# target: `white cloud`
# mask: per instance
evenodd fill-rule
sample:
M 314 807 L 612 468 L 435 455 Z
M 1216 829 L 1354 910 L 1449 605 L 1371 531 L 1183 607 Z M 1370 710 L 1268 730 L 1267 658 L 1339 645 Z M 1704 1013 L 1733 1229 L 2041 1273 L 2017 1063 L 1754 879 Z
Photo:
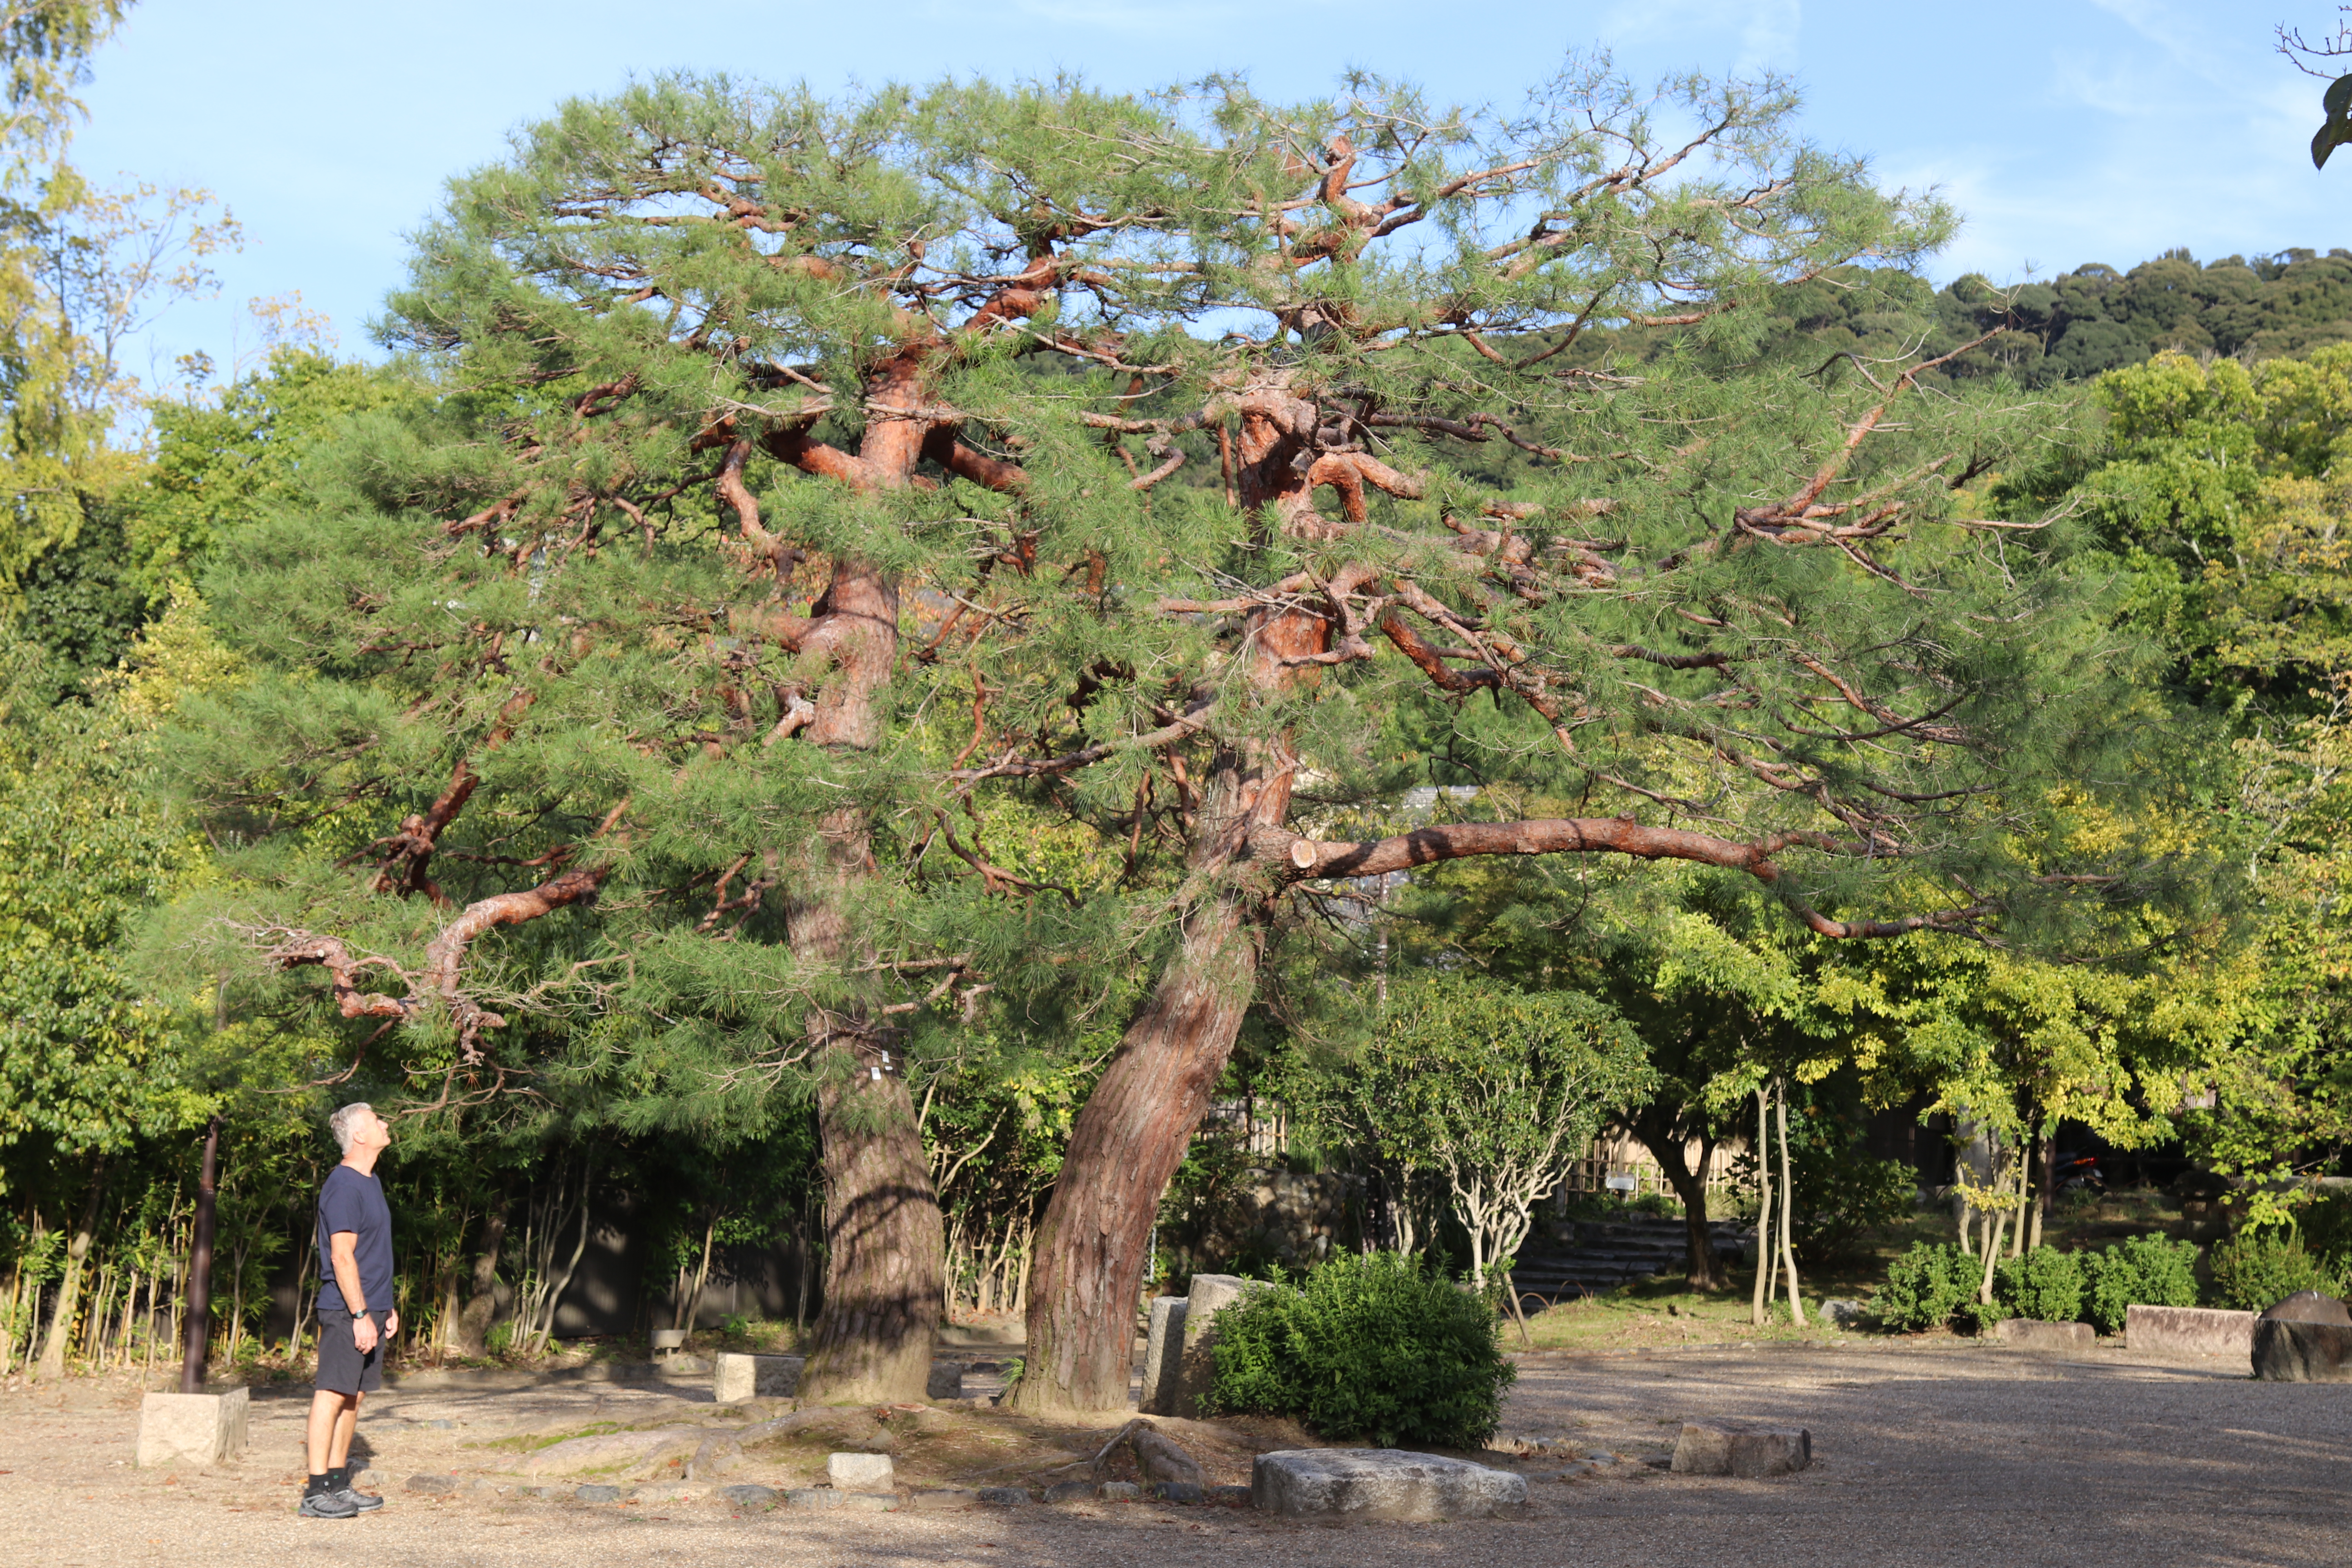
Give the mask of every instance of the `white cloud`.
M 1761 69 L 1793 70 L 1800 64 L 1802 15 L 1801 0 L 1623 0 L 1607 12 L 1596 31 L 1612 45 L 1671 45 L 1729 37 L 1738 39 L 1738 54 L 1728 63 L 1731 69 L 1747 73 Z

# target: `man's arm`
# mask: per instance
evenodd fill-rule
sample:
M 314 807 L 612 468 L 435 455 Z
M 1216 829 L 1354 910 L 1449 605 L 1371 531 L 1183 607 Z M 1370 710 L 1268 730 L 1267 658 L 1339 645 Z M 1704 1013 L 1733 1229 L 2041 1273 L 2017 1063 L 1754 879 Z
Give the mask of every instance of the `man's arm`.
M 357 1234 L 351 1231 L 331 1232 L 330 1239 L 333 1272 L 347 1309 L 352 1315 L 352 1331 L 355 1346 L 363 1354 L 375 1348 L 379 1335 L 363 1294 L 355 1256 Z

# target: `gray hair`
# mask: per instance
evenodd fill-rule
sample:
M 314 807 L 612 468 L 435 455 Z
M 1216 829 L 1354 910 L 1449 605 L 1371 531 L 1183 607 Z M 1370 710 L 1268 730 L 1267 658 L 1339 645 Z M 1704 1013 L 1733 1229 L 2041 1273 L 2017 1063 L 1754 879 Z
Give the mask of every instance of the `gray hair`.
M 329 1118 L 329 1126 L 341 1152 L 348 1153 L 352 1137 L 352 1123 L 359 1113 L 372 1111 L 369 1102 L 354 1102 L 339 1108 Z

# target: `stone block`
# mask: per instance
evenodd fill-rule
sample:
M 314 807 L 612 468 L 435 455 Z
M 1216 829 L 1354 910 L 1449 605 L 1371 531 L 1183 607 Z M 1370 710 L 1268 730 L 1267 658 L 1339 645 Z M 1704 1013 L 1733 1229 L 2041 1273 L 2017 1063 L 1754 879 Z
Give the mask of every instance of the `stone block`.
M 457 1494 L 459 1483 L 456 1476 L 425 1474 L 412 1476 L 405 1483 L 405 1490 L 430 1496 L 448 1496 Z
M 1669 1467 L 1674 1472 L 1705 1475 L 1728 1475 L 1754 1479 L 1806 1469 L 1811 1462 L 1809 1429 L 1737 1426 L 1720 1423 L 1685 1423 Z
M 1142 1489 L 1139 1484 L 1133 1482 L 1112 1481 L 1102 1483 L 1098 1489 L 1098 1494 L 1103 1500 L 1112 1501 L 1136 1501 L 1141 1499 Z
M 1097 1494 L 1096 1484 L 1089 1481 L 1073 1480 L 1052 1485 L 1045 1489 L 1042 1500 L 1048 1505 L 1094 1500 Z
M 1204 1495 L 1204 1488 L 1201 1483 L 1190 1481 L 1155 1481 L 1148 1484 L 1146 1491 L 1150 1500 L 1175 1504 L 1192 1505 L 1201 1503 Z
M 1384 1449 L 1310 1449 L 1277 1451 L 1258 1455 L 1253 1468 L 1252 1499 L 1258 1510 L 1279 1516 L 1411 1521 L 1509 1516 L 1525 1510 L 1527 1482 L 1519 1474 L 1427 1454 Z
M 1861 1301 L 1848 1299 L 1830 1299 L 1820 1302 L 1818 1312 L 1822 1321 L 1839 1328 L 1852 1328 L 1860 1324 L 1867 1315 L 1867 1310 Z
M 1215 1372 L 1213 1357 L 1215 1316 L 1247 1295 L 1266 1288 L 1265 1283 L 1225 1275 L 1198 1274 L 1192 1276 L 1183 1321 L 1182 1354 L 1174 1414 L 1191 1418 L 1200 1415 L 1199 1402 L 1213 1386 Z
M 739 1403 L 758 1397 L 790 1397 L 794 1394 L 805 1358 L 798 1356 L 723 1353 L 716 1356 L 713 1373 L 715 1403 L 723 1404 Z
M 1163 1296 L 1153 1299 L 1150 1308 L 1139 1403 L 1141 1412 L 1148 1415 L 1174 1415 L 1188 1304 L 1186 1297 Z
M 2315 1382 L 2352 1382 L 2352 1326 L 2264 1318 L 2255 1323 L 2251 1360 L 2254 1377 L 2267 1381 Z
M 2250 1311 L 2134 1305 L 2127 1307 L 2126 1335 L 2127 1348 L 2132 1353 L 2165 1355 L 2215 1354 L 2242 1358 L 2252 1355 L 2257 1314 Z
M 926 1398 L 931 1402 L 963 1398 L 962 1389 L 964 1368 L 961 1363 L 935 1361 L 929 1368 L 927 1380 Z
M 1236 1508 L 1252 1506 L 1254 1500 L 1252 1488 L 1246 1485 L 1227 1484 L 1212 1486 L 1206 1489 L 1203 1500 L 1213 1505 Z
M 975 1494 L 975 1500 L 983 1505 L 1004 1507 L 1016 1507 L 1027 1505 L 1033 1500 L 1029 1493 L 1024 1489 L 1009 1487 L 981 1488 Z
M 597 1503 L 618 1502 L 632 1495 L 634 1489 L 608 1484 L 589 1484 L 578 1487 L 572 1493 L 575 1500 L 583 1503 Z
M 914 1492 L 910 1500 L 913 1509 L 919 1511 L 935 1511 L 964 1510 L 975 1505 L 979 1501 L 977 1492 L 970 1489 L 933 1489 Z
M 834 1452 L 827 1458 L 827 1480 L 837 1492 L 887 1492 L 895 1489 L 895 1464 L 889 1455 L 864 1452 Z
M 2055 1322 L 2019 1318 L 2000 1321 L 1995 1326 L 1992 1336 L 2003 1343 L 2018 1349 L 2047 1351 L 2084 1351 L 2095 1348 L 2096 1335 L 2091 1325 L 2082 1322 Z
M 143 1398 L 135 1458 L 141 1467 L 181 1464 L 202 1466 L 217 1463 L 240 1454 L 246 1446 L 249 1405 L 249 1393 L 242 1386 L 218 1394 L 149 1393 Z
M 719 1488 L 716 1495 L 719 1500 L 733 1507 L 751 1511 L 767 1511 L 778 1506 L 782 1500 L 782 1493 L 775 1489 L 755 1484 L 737 1484 Z

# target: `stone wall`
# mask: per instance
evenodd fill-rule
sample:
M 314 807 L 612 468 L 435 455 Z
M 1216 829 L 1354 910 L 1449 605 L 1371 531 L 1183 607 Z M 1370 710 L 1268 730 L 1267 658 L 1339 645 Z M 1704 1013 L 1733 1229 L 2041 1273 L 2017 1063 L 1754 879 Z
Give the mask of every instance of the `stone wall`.
M 1263 1262 L 1278 1263 L 1288 1268 L 1302 1268 L 1331 1254 L 1363 1245 L 1369 1182 L 1362 1175 L 1295 1173 L 1276 1167 L 1246 1168 L 1195 1205 L 1195 1211 L 1161 1228 L 1159 1238 L 1160 1273 L 1164 1276 L 1238 1270 Z

